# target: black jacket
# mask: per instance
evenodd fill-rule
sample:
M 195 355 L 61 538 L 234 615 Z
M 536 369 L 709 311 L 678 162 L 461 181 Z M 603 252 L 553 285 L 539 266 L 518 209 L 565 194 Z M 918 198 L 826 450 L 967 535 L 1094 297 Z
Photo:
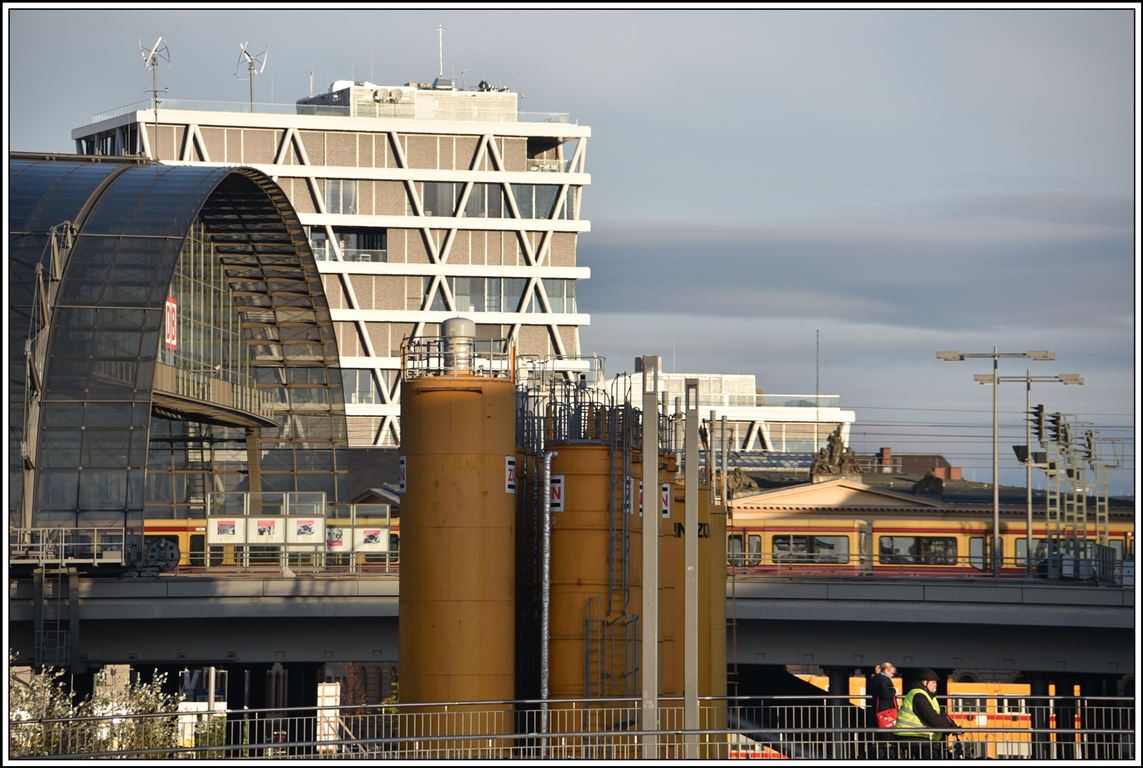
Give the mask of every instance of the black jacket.
M 884 710 L 897 708 L 896 691 L 890 678 L 880 673 L 873 673 L 867 682 L 867 692 L 870 697 L 870 705 L 868 709 L 868 727 L 878 728 L 876 713 Z

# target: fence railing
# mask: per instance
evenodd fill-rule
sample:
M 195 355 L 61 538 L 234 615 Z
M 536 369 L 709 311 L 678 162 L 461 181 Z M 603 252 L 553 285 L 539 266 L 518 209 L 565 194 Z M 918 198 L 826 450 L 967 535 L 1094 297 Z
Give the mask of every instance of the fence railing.
M 125 548 L 126 532 L 124 527 L 80 528 L 10 528 L 9 563 L 32 563 L 39 564 L 56 562 L 83 563 L 122 563 L 125 559 Z
M 833 760 L 946 756 L 944 733 L 932 740 L 867 727 L 863 697 L 704 698 L 699 701 L 699 727 L 685 729 L 681 699 L 660 699 L 656 723 L 644 722 L 639 700 L 570 700 L 361 705 L 269 710 L 232 710 L 220 713 L 186 712 L 140 715 L 113 713 L 101 717 L 29 719 L 17 711 L 9 712 L 9 751 L 13 758 L 188 758 L 256 759 L 260 758 L 417 759 L 499 758 L 520 759 L 643 759 L 651 741 L 651 754 L 660 759 L 776 758 Z M 953 697 L 942 704 L 963 729 L 950 735 L 965 758 L 1135 760 L 1134 699 L 1119 697 L 1005 697 L 1005 712 L 964 712 Z

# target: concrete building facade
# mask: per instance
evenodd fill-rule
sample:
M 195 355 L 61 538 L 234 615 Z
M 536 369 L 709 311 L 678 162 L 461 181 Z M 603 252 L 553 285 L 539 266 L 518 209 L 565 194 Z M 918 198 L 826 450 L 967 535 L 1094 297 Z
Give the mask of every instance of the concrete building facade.
M 482 83 L 476 90 L 460 90 L 447 80 L 392 87 L 352 81 L 334 81 L 328 92 L 287 105 L 182 103 L 164 98 L 156 110 L 145 102 L 101 115 L 71 133 L 78 153 L 86 155 L 141 155 L 174 165 L 248 166 L 266 173 L 282 187 L 304 226 L 318 265 L 335 328 L 344 385 L 349 442 L 352 447 L 393 447 L 399 443 L 400 347 L 405 340 L 437 335 L 441 321 L 459 314 L 477 322 L 477 337 L 515 343 L 518 354 L 546 359 L 550 367 L 566 373 L 581 370 L 579 328 L 590 320 L 576 305 L 576 284 L 590 273 L 576 263 L 577 240 L 591 226 L 580 215 L 582 190 L 591 182 L 584 165 L 590 128 L 573 123 L 566 114 L 529 114 L 518 111 L 518 94 Z

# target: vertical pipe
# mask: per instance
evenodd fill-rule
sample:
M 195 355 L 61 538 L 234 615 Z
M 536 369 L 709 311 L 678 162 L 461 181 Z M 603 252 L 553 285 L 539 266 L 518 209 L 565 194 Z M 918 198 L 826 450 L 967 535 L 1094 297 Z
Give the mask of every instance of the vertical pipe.
M 720 430 L 721 462 L 721 492 L 720 496 L 721 502 L 724 506 L 727 504 L 728 488 L 728 461 L 729 445 L 727 437 L 727 419 L 725 415 L 721 417 Z
M 716 417 L 715 410 L 711 409 L 709 413 L 707 455 L 705 478 L 708 488 L 709 501 L 712 505 L 715 500 L 715 469 L 717 453 L 715 437 L 715 429 Z
M 676 465 L 677 469 L 676 478 L 683 472 L 683 459 L 678 432 L 679 422 L 683 421 L 683 411 L 680 397 L 674 397 L 674 416 L 672 419 L 672 444 L 671 448 L 675 455 Z
M 697 731 L 699 727 L 698 695 L 699 676 L 698 629 L 698 509 L 699 505 L 698 454 L 698 378 L 687 378 L 685 384 L 686 411 L 685 444 L 684 570 L 684 719 L 686 758 L 692 760 L 698 760 L 698 740 Z M 713 471 L 714 443 L 713 410 L 708 437 L 709 445 L 707 465 L 709 471 Z
M 658 704 L 659 642 L 659 618 L 658 601 L 659 579 L 658 544 L 659 515 L 657 501 L 650 504 L 644 502 L 642 516 L 643 531 L 642 535 L 643 557 L 641 683 L 642 759 L 653 760 L 657 758 L 659 718 Z M 644 355 L 635 362 L 642 373 L 642 401 L 643 415 L 642 456 L 644 496 L 658 500 L 657 392 L 660 363 L 658 356 Z
M 541 656 L 541 734 L 546 738 L 548 727 L 549 663 L 550 627 L 551 559 L 551 462 L 553 457 L 559 454 L 555 451 L 545 451 L 542 487 L 543 542 L 542 585 Z M 546 753 L 546 740 L 542 751 Z
M 993 534 L 992 539 L 993 561 L 993 575 L 998 577 L 1000 573 L 1002 552 L 999 525 L 999 496 L 998 447 L 998 387 L 999 383 L 998 366 L 999 353 L 998 348 L 994 346 L 993 357 L 994 364 L 993 379 L 993 422 L 992 426 L 993 448 Z

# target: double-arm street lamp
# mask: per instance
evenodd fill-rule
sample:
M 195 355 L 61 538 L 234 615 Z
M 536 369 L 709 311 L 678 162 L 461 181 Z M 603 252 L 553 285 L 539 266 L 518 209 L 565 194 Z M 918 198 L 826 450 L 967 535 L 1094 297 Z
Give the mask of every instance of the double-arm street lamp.
M 1031 434 L 1032 414 L 1030 393 L 1032 382 L 1054 382 L 1066 385 L 1080 385 L 1084 383 L 1081 375 L 1072 373 L 1065 374 L 1033 376 L 1027 368 L 1025 376 L 996 376 L 996 374 L 976 374 L 973 379 L 981 384 L 991 384 L 995 387 L 997 382 L 1026 382 L 1026 412 L 1028 417 L 1026 421 L 1026 454 L 1024 460 L 1026 471 L 1026 516 L 1027 540 L 1025 556 L 1027 577 L 1031 577 L 1032 567 L 1033 529 L 1032 480 L 1032 469 L 1034 462 L 1032 454 Z
M 1002 553 L 1002 541 L 1000 535 L 999 506 L 998 420 L 998 387 L 1000 378 L 998 372 L 998 362 L 1000 358 L 1024 358 L 1034 360 L 1055 360 L 1054 352 L 1047 351 L 1032 351 L 1016 353 L 1001 352 L 994 346 L 992 353 L 964 353 L 952 351 L 940 351 L 936 353 L 937 358 L 946 361 L 962 361 L 968 359 L 991 358 L 993 362 L 993 422 L 992 426 L 993 456 L 993 530 L 992 557 L 992 573 L 997 576 L 1000 572 Z

